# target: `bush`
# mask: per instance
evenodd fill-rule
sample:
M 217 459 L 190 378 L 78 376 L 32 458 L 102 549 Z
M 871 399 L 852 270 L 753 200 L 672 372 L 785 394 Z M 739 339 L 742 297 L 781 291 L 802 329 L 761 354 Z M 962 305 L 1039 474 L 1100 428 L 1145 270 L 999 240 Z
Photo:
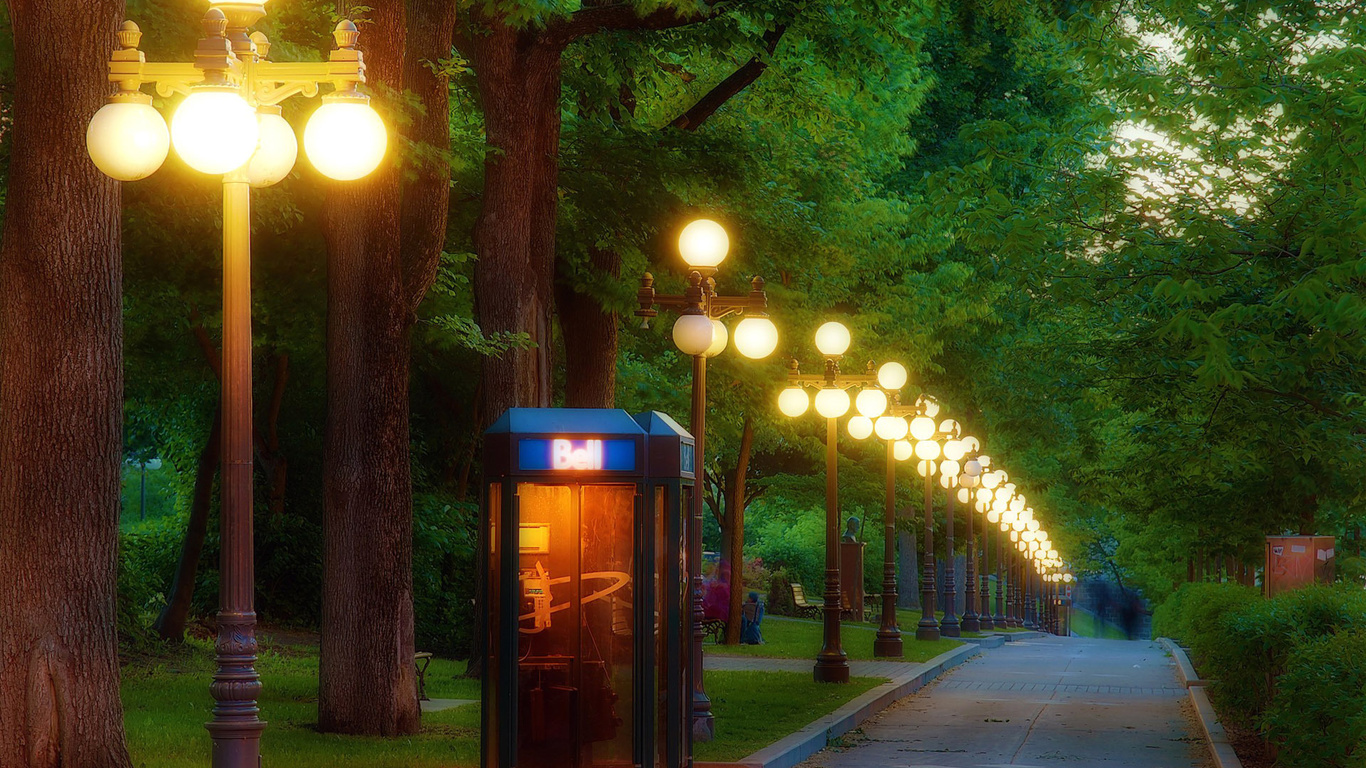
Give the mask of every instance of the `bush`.
M 1219 633 L 1201 645 L 1200 658 L 1213 680 L 1211 695 L 1222 713 L 1244 724 L 1255 725 L 1272 702 L 1277 678 L 1286 671 L 1289 655 L 1297 644 L 1354 629 L 1366 629 L 1366 594 L 1362 590 L 1337 586 L 1308 586 L 1267 600 L 1255 601 L 1224 615 L 1217 628 Z
M 1221 636 L 1220 621 L 1226 614 L 1261 599 L 1260 593 L 1256 589 L 1229 583 L 1205 582 L 1185 583 L 1153 611 L 1153 637 L 1169 637 L 1193 648 L 1207 645 L 1206 639 Z
M 790 585 L 791 581 L 789 574 L 785 569 L 780 568 L 771 572 L 767 592 L 766 612 L 777 615 L 793 616 L 796 612 Z
M 475 595 L 474 571 L 477 534 L 478 505 L 474 503 L 448 502 L 435 494 L 419 494 L 414 500 L 414 539 L 413 562 L 415 635 L 417 649 L 457 658 L 468 658 L 475 628 L 473 599 Z
M 1362 765 L 1366 755 L 1366 631 L 1353 630 L 1298 643 L 1286 658 L 1285 670 L 1276 683 L 1275 699 L 1267 710 L 1263 723 L 1265 736 L 1281 749 L 1277 764 L 1286 768 L 1332 768 Z

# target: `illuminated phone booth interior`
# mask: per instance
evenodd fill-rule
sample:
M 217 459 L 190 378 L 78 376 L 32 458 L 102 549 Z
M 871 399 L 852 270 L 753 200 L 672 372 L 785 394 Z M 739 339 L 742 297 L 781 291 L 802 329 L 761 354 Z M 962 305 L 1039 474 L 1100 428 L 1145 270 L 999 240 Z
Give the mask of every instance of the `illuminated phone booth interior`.
M 510 409 L 485 433 L 485 519 L 488 546 L 489 658 L 483 681 L 483 767 L 488 768 L 586 768 L 627 766 L 681 768 L 690 764 L 690 612 L 684 527 L 693 491 L 693 437 L 669 417 L 653 412 L 633 416 L 619 409 Z

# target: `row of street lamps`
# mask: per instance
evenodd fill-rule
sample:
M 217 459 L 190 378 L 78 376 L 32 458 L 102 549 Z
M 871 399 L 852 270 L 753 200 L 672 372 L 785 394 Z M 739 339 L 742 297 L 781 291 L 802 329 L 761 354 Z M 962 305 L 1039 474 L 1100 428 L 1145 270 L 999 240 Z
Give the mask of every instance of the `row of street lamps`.
M 794 359 L 778 401 L 780 412 L 795 419 L 813 408 L 826 422 L 826 564 L 823 612 L 823 642 L 812 673 L 819 682 L 848 682 L 850 665 L 840 640 L 842 604 L 838 556 L 839 524 L 837 461 L 838 421 L 853 408 L 857 413 L 848 422 L 849 435 L 860 440 L 875 436 L 886 443 L 886 490 L 884 516 L 884 572 L 881 617 L 874 648 L 876 657 L 901 658 L 904 646 L 896 615 L 897 589 L 895 561 L 895 464 L 915 458 L 925 491 L 921 616 L 915 637 L 928 641 L 986 629 L 1040 626 L 1040 614 L 1033 601 L 1036 596 L 1054 598 L 1058 587 L 1071 580 L 1049 539 L 1004 470 L 989 471 L 992 459 L 981 452 L 981 443 L 952 419 L 938 420 L 939 404 L 926 394 L 904 405 L 900 395 L 909 378 L 906 367 L 896 361 L 854 372 L 841 370 L 840 363 L 853 341 L 847 326 L 829 321 L 818 328 L 813 341 L 824 360 L 820 373 L 805 374 Z M 680 295 L 658 295 L 651 274 L 642 275 L 636 314 L 647 323 L 663 306 L 680 312 L 671 333 L 678 350 L 693 358 L 691 430 L 696 440 L 695 477 L 704 478 L 706 387 L 706 360 L 723 352 L 732 338 L 720 318 L 743 313 L 732 337 L 738 352 L 751 359 L 764 359 L 777 348 L 778 331 L 768 316 L 763 278 L 753 277 L 749 294 L 725 297 L 716 293 L 714 276 L 729 251 L 729 239 L 721 224 L 702 218 L 683 228 L 678 250 L 690 270 L 687 289 Z M 968 516 L 965 611 L 960 621 L 951 598 L 941 621 L 935 619 L 935 584 L 933 490 L 935 477 L 949 493 L 945 533 L 948 554 L 945 588 L 955 593 L 953 507 L 955 499 L 982 515 L 982 567 L 979 572 L 972 514 Z M 702 675 L 703 610 L 701 576 L 703 493 L 693 493 L 688 561 L 693 590 L 693 645 L 690 667 L 693 695 L 693 735 L 696 740 L 711 740 L 715 723 Z M 997 538 L 995 615 L 991 610 L 988 565 L 992 538 Z M 999 537 L 990 537 L 988 525 L 999 528 Z M 1055 616 L 1057 611 L 1046 607 L 1044 616 Z

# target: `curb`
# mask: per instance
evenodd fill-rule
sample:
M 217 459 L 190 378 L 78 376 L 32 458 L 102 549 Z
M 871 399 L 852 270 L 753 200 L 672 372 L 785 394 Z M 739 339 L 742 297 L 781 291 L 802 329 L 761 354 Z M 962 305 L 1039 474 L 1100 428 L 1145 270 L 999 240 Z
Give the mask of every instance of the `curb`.
M 1225 731 L 1209 699 L 1206 687 L 1208 681 L 1198 678 L 1184 649 L 1168 638 L 1158 638 L 1157 642 L 1171 654 L 1177 665 L 1179 674 L 1188 690 L 1190 698 L 1209 748 L 1213 761 L 1217 768 L 1243 768 L 1241 761 L 1229 742 Z
M 792 768 L 828 746 L 829 742 L 850 731 L 898 700 L 915 692 L 947 670 L 982 652 L 980 647 L 969 644 L 947 652 L 919 665 L 915 669 L 889 681 L 860 695 L 833 712 L 768 746 L 734 763 L 695 762 L 696 768 Z
M 991 634 L 980 638 L 966 637 L 953 638 L 962 642 L 974 644 L 984 649 L 989 649 L 998 648 L 1004 645 L 1006 641 L 1002 635 Z
M 1003 633 L 1000 635 L 1006 643 L 1045 638 L 1049 636 L 1048 633 L 1036 631 L 1029 631 L 1025 632 Z

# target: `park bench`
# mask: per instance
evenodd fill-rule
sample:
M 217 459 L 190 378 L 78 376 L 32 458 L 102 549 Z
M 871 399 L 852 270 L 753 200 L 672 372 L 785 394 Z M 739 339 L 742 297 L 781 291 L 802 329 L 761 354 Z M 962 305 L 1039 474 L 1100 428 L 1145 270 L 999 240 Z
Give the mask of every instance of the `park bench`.
M 790 583 L 790 587 L 792 591 L 794 608 L 799 616 L 808 616 L 812 618 L 819 617 L 822 606 L 808 602 L 804 593 L 803 587 L 797 583 Z
M 702 621 L 702 627 L 705 636 L 710 637 L 713 643 L 719 644 L 723 642 L 726 634 L 727 622 L 723 620 L 714 618 L 709 618 Z
M 425 693 L 425 675 L 430 664 L 433 658 L 433 654 L 429 652 L 417 652 L 415 655 L 415 665 L 417 669 L 418 679 L 418 697 L 420 701 L 426 701 L 430 700 Z

